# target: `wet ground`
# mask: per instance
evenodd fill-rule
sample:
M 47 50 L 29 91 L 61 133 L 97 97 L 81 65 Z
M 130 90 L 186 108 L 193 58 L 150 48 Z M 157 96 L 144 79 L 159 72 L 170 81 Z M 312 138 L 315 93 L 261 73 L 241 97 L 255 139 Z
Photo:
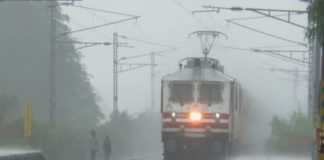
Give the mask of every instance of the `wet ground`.
M 294 156 L 239 156 L 231 159 L 232 160 L 311 160 L 311 157 L 302 157 L 298 156 L 300 157 Z
M 245 155 L 243 156 L 239 156 L 231 158 L 230 160 L 311 160 L 311 157 L 301 156 L 282 156 L 274 155 L 270 156 L 264 155 Z M 142 158 L 144 159 L 138 159 L 134 158 L 130 160 L 149 160 L 147 159 L 154 160 L 163 160 L 163 156 L 159 155 L 158 156 L 154 156 L 147 158 L 149 159 Z

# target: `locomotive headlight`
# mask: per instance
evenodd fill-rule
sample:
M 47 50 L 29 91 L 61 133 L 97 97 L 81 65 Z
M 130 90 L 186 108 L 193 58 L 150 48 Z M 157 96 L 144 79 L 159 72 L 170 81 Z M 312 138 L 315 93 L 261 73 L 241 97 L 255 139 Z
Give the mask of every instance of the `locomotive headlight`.
M 202 119 L 202 116 L 200 112 L 198 112 L 194 111 L 190 113 L 190 119 L 193 121 L 198 121 Z
M 174 112 L 171 113 L 172 118 L 175 118 L 176 117 L 176 113 Z
M 215 116 L 217 119 L 220 118 L 220 114 L 218 113 L 216 113 Z

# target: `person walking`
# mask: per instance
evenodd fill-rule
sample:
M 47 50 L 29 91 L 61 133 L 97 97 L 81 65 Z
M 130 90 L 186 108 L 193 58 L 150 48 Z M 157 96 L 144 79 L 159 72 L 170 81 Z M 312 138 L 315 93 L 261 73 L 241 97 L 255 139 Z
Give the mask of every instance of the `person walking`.
M 105 156 L 105 160 L 109 160 L 112 150 L 111 146 L 111 142 L 108 136 L 106 136 L 104 141 L 103 144 L 103 149 Z
M 96 132 L 93 130 L 91 130 L 91 135 L 89 141 L 90 157 L 91 159 L 89 160 L 96 160 L 96 155 L 99 148 L 98 142 L 96 138 Z

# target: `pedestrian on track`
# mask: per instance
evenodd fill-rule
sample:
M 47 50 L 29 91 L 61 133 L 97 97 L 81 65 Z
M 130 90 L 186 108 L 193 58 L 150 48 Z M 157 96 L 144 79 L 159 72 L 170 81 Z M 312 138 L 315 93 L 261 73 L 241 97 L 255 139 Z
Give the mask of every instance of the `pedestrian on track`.
M 91 135 L 89 141 L 90 157 L 91 159 L 89 160 L 96 160 L 96 155 L 99 148 L 99 146 L 98 142 L 96 138 L 96 132 L 93 130 L 91 130 Z
M 103 144 L 103 149 L 105 156 L 104 154 L 105 158 L 104 160 L 109 160 L 110 156 L 112 151 L 111 142 L 109 138 L 109 136 L 106 136 L 104 141 Z

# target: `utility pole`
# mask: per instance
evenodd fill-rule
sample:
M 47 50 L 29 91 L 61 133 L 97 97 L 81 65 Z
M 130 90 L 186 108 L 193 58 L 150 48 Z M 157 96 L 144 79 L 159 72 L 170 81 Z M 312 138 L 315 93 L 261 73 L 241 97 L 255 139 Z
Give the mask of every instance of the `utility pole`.
M 166 52 L 171 51 L 176 49 L 176 48 L 156 43 L 138 39 L 127 37 L 128 36 L 117 35 L 117 33 L 114 33 L 114 57 L 113 61 L 114 67 L 113 83 L 114 87 L 114 112 L 117 112 L 118 110 L 118 74 L 124 72 L 128 71 L 147 66 L 151 66 L 151 107 L 154 111 L 155 107 L 155 59 L 155 55 Z M 149 53 L 145 54 L 127 57 L 123 57 L 119 59 L 118 58 L 117 51 L 118 45 L 118 37 L 135 41 L 152 45 L 168 48 L 169 49 Z M 151 56 L 151 63 L 120 63 L 120 61 L 137 58 L 141 57 L 145 57 L 143 56 Z
M 117 114 L 118 112 L 118 36 L 116 32 L 114 32 L 113 35 L 113 110 L 114 114 Z
M 50 11 L 50 23 L 51 27 L 50 36 L 50 67 L 49 65 L 50 72 L 50 121 L 52 125 L 55 125 L 55 121 L 56 103 L 56 93 L 55 89 L 56 85 L 55 86 L 56 78 L 56 11 L 57 13 L 56 6 L 56 0 L 52 0 L 51 2 Z
M 300 102 L 299 103 L 298 96 L 298 81 L 299 75 L 298 71 L 299 72 L 298 68 L 295 68 L 294 73 L 294 83 L 293 92 L 293 96 L 295 104 L 296 105 L 298 106 Z
M 308 71 L 304 70 L 300 70 L 296 67 L 295 69 L 280 69 L 270 68 L 270 71 L 276 71 L 285 73 L 290 74 L 294 76 L 293 88 L 292 93 L 293 91 L 292 97 L 293 101 L 292 102 L 294 106 L 294 107 L 299 105 L 300 103 L 298 99 L 298 81 L 302 79 L 299 78 L 304 78 L 301 80 L 307 80 L 307 75 L 301 74 L 299 73 L 308 73 Z
M 151 52 L 151 107 L 153 111 L 155 108 L 155 53 L 153 52 Z
M 113 113 L 116 115 L 118 112 L 119 111 L 118 106 L 118 75 L 119 73 L 129 71 L 138 68 L 150 65 L 150 64 L 132 63 L 118 63 L 121 61 L 118 58 L 118 47 L 120 46 L 118 42 L 118 36 L 117 32 L 114 32 L 113 35 Z M 126 58 L 124 58 L 120 59 L 123 60 Z M 123 67 L 126 66 L 127 66 L 127 68 Z

